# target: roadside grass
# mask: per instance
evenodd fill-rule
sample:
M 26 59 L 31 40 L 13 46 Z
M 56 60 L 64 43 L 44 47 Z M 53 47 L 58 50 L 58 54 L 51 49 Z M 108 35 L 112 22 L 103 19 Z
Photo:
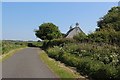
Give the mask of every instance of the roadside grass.
M 5 54 L 1 55 L 0 56 L 0 62 L 1 62 L 10 57 L 17 52 L 23 49 L 27 48 L 28 47 L 24 47 L 20 48 L 14 49 Z
M 64 65 L 58 61 L 56 61 L 53 59 L 49 58 L 47 54 L 43 51 L 40 53 L 40 57 L 44 63 L 46 63 L 48 67 L 49 68 L 56 74 L 60 77 L 58 78 L 62 78 L 60 79 L 65 80 L 65 78 L 69 78 L 71 80 L 72 78 L 72 80 L 76 78 L 81 78 L 81 80 L 85 80 L 84 77 L 83 77 L 78 73 L 72 70 Z

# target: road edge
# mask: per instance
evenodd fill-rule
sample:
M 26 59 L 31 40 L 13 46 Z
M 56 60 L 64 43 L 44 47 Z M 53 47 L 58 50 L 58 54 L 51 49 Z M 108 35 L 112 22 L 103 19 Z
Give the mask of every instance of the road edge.
M 23 48 L 18 48 L 11 50 L 7 53 L 0 56 L 0 62 L 2 62 L 13 55 L 17 52 L 23 49 L 27 48 L 29 47 L 21 47 Z
M 51 69 L 50 65 L 46 62 L 45 61 L 41 56 L 43 55 L 46 56 L 47 59 L 48 56 L 48 58 L 49 59 L 50 59 L 60 66 L 61 66 L 62 63 L 59 62 L 59 63 L 56 61 L 50 58 L 42 49 L 42 52 L 39 51 L 39 54 L 40 58 L 43 62 L 44 63 L 45 63 L 50 70 L 58 76 L 59 76 L 59 78 L 68 78 L 70 77 L 61 77 L 62 76 L 57 73 L 55 73 L 57 72 L 53 70 L 55 69 Z M 67 65 L 66 67 L 65 65 L 63 70 L 67 73 L 69 73 L 73 76 L 71 77 L 70 78 L 77 78 L 81 77 L 79 73 L 78 75 L 76 72 L 76 74 L 70 70 L 70 67 L 69 70 L 69 71 L 64 70 L 67 69 L 68 69 Z M 45 55 L 45 54 L 46 54 L 47 55 Z

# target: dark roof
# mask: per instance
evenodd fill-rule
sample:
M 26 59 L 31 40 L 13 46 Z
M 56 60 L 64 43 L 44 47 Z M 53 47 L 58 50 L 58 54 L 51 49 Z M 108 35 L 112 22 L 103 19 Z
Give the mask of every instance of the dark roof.
M 73 28 L 69 30 L 66 34 L 66 36 L 74 29 L 76 28 Z

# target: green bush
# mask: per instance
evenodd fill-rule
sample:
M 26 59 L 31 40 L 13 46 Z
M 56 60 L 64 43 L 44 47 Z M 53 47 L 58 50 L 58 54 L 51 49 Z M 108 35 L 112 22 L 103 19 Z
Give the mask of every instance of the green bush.
M 69 53 L 79 55 L 79 52 L 77 51 L 79 48 L 80 47 L 76 44 L 70 43 L 69 44 L 65 44 L 63 47 L 64 50 Z
M 68 43 L 61 46 L 62 45 L 58 46 L 55 46 L 48 49 L 47 50 L 47 54 L 51 57 L 64 63 L 69 66 L 76 67 L 78 71 L 79 71 L 85 75 L 87 75 L 91 77 L 96 80 L 114 80 L 119 78 L 120 77 L 119 72 L 120 74 L 120 71 L 118 67 L 120 64 L 120 47 L 111 45 L 100 45 L 95 43 L 91 44 L 85 43 L 78 44 L 74 43 Z
M 120 80 L 120 64 L 117 68 L 117 72 L 116 77 L 115 75 L 116 80 Z
M 117 32 L 112 29 L 107 29 L 105 30 L 99 31 L 92 33 L 88 35 L 88 39 L 92 41 L 92 42 L 103 43 L 111 44 L 115 44 L 119 46 L 120 46 L 120 31 Z
M 75 57 L 76 56 L 72 54 L 72 55 L 69 53 L 65 52 L 62 56 L 61 62 L 62 62 L 70 66 L 75 67 L 77 66 L 79 62 L 79 58 Z
M 74 39 L 79 42 L 87 42 L 88 40 L 88 38 L 86 34 L 84 33 L 79 33 L 79 34 L 74 36 L 73 39 Z
M 117 73 L 117 71 L 115 67 L 109 65 L 105 65 L 97 71 L 95 72 L 93 76 L 91 75 L 94 79 L 101 80 L 114 80 Z
M 33 41 L 32 42 L 28 42 L 28 47 L 41 47 L 43 44 L 43 42 L 37 41 L 39 42 Z
M 48 47 L 59 46 L 65 46 L 63 45 L 68 43 L 72 43 L 76 42 L 72 39 L 62 38 L 64 39 L 59 39 L 47 40 L 43 41 L 43 46 L 41 46 L 45 49 L 50 48 Z
M 90 58 L 86 57 L 82 58 L 81 58 L 78 65 L 77 66 L 78 71 L 83 72 L 81 73 L 86 74 L 88 66 L 87 64 L 91 62 L 92 60 Z
M 54 48 L 50 48 L 47 50 L 48 56 L 49 56 L 53 58 L 58 59 L 59 58 L 59 54 L 61 50 L 58 46 L 54 46 Z
M 88 63 L 86 67 L 87 71 L 86 72 L 89 76 L 93 77 L 97 76 L 95 75 L 96 73 L 94 72 L 96 72 L 100 69 L 104 67 L 104 63 L 100 62 L 101 61 L 96 61 L 92 60 L 92 61 Z M 100 74 L 99 73 L 99 75 L 100 75 Z

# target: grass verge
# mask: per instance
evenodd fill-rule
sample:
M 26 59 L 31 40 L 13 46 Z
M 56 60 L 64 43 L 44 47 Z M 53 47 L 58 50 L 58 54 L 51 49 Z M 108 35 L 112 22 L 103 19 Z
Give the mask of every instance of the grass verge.
M 21 47 L 23 48 L 18 48 L 10 51 L 7 53 L 0 56 L 0 62 L 1 62 L 10 57 L 18 51 L 22 50 L 23 49 L 28 47 Z
M 56 61 L 53 59 L 49 58 L 47 54 L 43 51 L 40 53 L 40 57 L 45 64 L 47 64 L 48 67 L 56 74 L 61 78 L 80 78 L 85 80 L 84 77 L 80 76 L 80 74 L 67 67 L 58 61 Z

